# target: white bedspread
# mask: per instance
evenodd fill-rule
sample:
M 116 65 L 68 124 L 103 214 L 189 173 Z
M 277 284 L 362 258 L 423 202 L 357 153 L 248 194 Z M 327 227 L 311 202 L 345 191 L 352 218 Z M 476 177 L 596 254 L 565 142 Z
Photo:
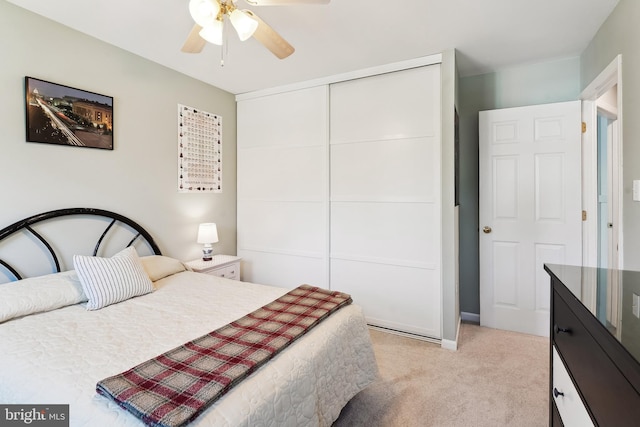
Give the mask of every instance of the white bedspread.
M 119 373 L 155 356 L 224 325 L 268 303 L 286 293 L 288 289 L 258 285 L 184 271 L 156 282 L 156 292 L 95 311 L 88 311 L 80 304 L 16 319 L 0 324 L 0 403 L 37 404 L 70 404 L 71 426 L 140 426 L 142 422 L 95 392 L 96 383 L 103 378 Z M 375 379 L 377 370 L 368 332 L 361 310 L 357 305 L 350 305 L 339 310 L 219 400 L 191 425 L 200 426 L 328 426 L 337 418 L 342 408 L 351 398 Z

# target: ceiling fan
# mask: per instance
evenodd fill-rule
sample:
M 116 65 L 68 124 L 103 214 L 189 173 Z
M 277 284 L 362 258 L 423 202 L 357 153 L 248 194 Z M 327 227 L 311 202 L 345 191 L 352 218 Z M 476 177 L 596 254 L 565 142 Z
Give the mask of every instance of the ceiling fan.
M 224 35 L 223 31 L 225 23 L 229 21 L 236 31 L 241 41 L 246 40 L 252 36 L 280 59 L 284 59 L 293 53 L 295 49 L 274 30 L 254 13 L 249 10 L 241 10 L 236 7 L 237 0 L 189 0 L 189 11 L 195 23 L 186 40 L 181 50 L 187 53 L 200 53 L 207 42 L 222 46 L 224 42 Z M 315 4 L 328 4 L 331 0 L 244 0 L 249 4 L 255 6 L 269 6 Z

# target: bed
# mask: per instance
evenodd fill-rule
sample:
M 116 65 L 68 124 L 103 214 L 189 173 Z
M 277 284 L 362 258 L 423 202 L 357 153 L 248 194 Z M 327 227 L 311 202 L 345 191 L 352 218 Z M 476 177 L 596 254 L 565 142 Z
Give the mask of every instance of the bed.
M 189 271 L 180 261 L 162 255 L 155 241 L 140 225 L 121 215 L 98 209 L 76 208 L 44 213 L 19 221 L 0 231 L 0 248 L 7 242 L 13 244 L 21 236 L 41 245 L 53 272 L 35 277 L 23 278 L 22 270 L 6 260 L 7 249 L 0 251 L 0 269 L 16 280 L 0 285 L 0 404 L 69 404 L 70 426 L 140 426 L 142 421 L 96 391 L 96 384 L 103 379 L 120 373 L 233 321 L 265 305 L 287 293 L 288 289 L 232 280 Z M 190 423 L 194 426 L 329 426 L 336 420 L 345 404 L 377 378 L 377 369 L 367 328 L 360 306 L 350 303 L 336 311 L 218 399 Z M 88 309 L 94 298 L 87 297 L 82 280 L 84 272 L 79 260 L 119 262 L 118 253 L 134 251 L 153 287 L 151 292 L 123 299 L 95 309 Z M 47 231 L 51 221 L 72 216 L 81 218 L 100 217 L 98 225 L 107 225 L 91 254 L 74 254 L 75 269 L 66 269 L 56 250 L 57 245 L 50 244 L 38 226 Z M 126 242 L 121 252 L 105 257 L 103 246 L 114 241 Z M 115 238 L 117 226 L 133 237 Z

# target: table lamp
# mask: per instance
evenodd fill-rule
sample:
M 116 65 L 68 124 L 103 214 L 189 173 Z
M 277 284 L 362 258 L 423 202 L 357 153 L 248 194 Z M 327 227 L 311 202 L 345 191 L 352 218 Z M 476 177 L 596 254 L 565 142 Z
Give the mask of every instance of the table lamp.
M 217 228 L 215 223 L 203 223 L 199 225 L 198 235 L 197 238 L 197 242 L 203 244 L 203 261 L 208 261 L 212 260 L 212 243 L 218 242 Z

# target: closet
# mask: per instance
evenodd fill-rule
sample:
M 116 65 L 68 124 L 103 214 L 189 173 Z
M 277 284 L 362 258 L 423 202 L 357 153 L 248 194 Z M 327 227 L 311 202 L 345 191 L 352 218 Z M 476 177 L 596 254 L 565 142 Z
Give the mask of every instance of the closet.
M 350 293 L 363 309 L 370 325 L 428 338 L 441 339 L 442 296 L 441 271 L 441 66 L 437 64 L 423 66 L 264 94 L 244 96 L 238 100 L 238 223 L 238 255 L 243 258 L 243 280 L 285 287 L 293 287 L 305 283 Z

